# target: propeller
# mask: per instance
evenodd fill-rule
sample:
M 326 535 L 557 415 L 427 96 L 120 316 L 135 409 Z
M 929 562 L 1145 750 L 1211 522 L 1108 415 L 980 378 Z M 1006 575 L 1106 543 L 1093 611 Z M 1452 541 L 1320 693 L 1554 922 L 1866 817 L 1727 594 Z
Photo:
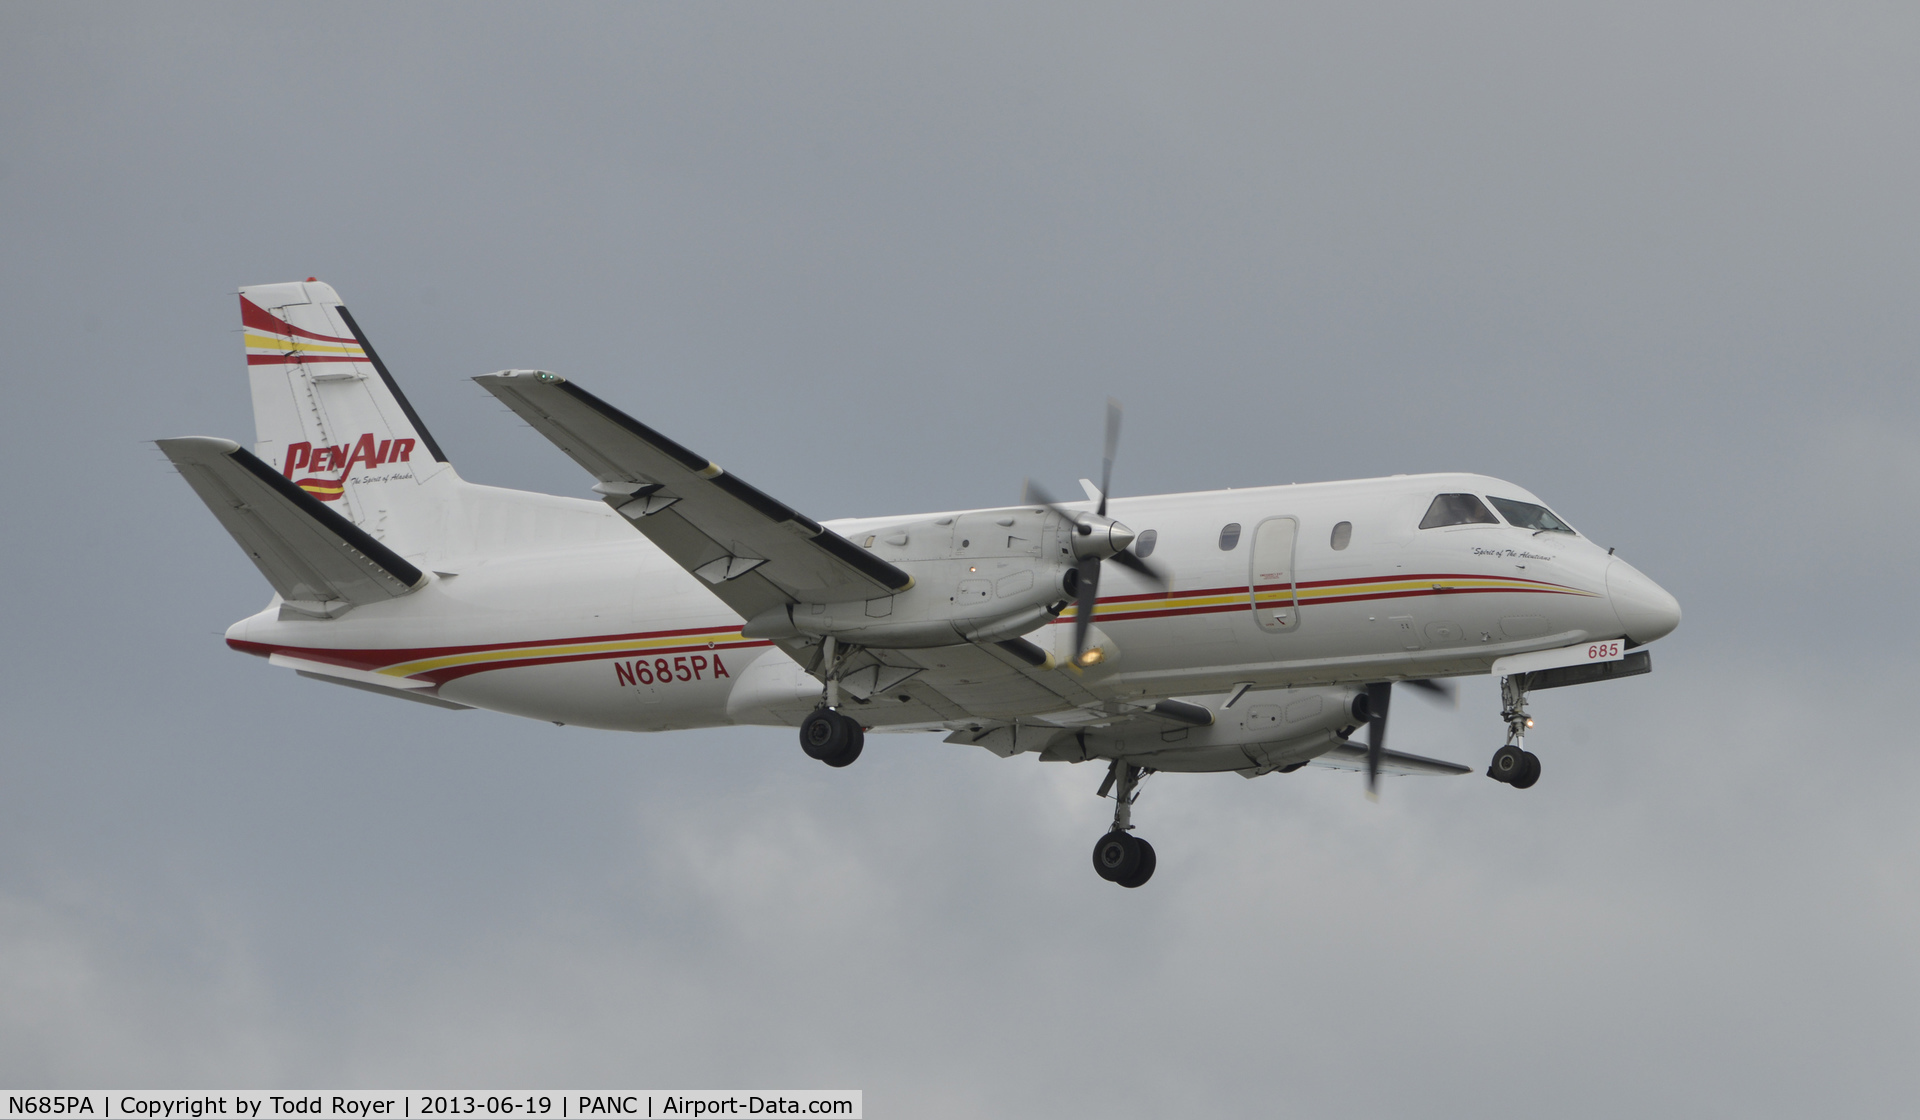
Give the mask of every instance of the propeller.
M 1369 737 L 1367 755 L 1367 796 L 1377 801 L 1378 778 L 1384 754 L 1387 724 L 1392 692 L 1392 682 L 1376 682 L 1366 685 Z M 1457 694 L 1455 686 L 1449 681 L 1426 679 L 1415 679 L 1402 682 L 1438 700 L 1457 706 Z
M 1074 525 L 1072 549 L 1076 559 L 1070 590 L 1075 598 L 1074 662 L 1086 652 L 1086 640 L 1097 601 L 1102 561 L 1111 559 L 1164 589 L 1168 580 L 1157 569 L 1128 550 L 1136 535 L 1131 529 L 1106 516 L 1122 416 L 1120 402 L 1109 397 L 1107 404 L 1106 426 L 1100 496 L 1095 512 L 1091 515 L 1062 507 L 1029 479 L 1026 484 L 1026 499 L 1047 507 Z
M 1389 708 L 1392 694 L 1392 682 L 1378 682 L 1367 685 L 1369 737 L 1367 757 L 1367 794 L 1369 798 L 1377 800 L 1377 790 L 1380 767 L 1383 759 Z
M 1458 702 L 1456 686 L 1449 680 L 1415 679 L 1402 682 L 1409 686 L 1424 691 L 1437 702 L 1443 702 L 1452 707 L 1457 707 Z

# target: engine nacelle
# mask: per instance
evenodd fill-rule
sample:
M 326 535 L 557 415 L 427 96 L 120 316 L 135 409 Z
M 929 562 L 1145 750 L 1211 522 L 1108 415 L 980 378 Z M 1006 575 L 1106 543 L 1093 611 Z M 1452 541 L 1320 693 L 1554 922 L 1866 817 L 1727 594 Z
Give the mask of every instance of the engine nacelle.
M 1342 742 L 1341 733 L 1365 719 L 1356 719 L 1355 710 L 1365 705 L 1365 690 L 1352 686 L 1317 686 L 1247 692 L 1230 708 L 1223 707 L 1226 694 L 1183 698 L 1185 705 L 1211 711 L 1214 721 L 1208 726 L 1182 726 L 1154 719 L 1131 719 L 1115 725 L 1072 730 L 1037 727 L 1003 727 L 983 733 L 959 732 L 949 738 L 949 742 L 971 742 L 1000 754 L 1037 751 L 1043 760 L 1072 761 L 1123 758 L 1130 763 L 1170 772 L 1238 771 L 1250 776 L 1303 764 Z
M 833 636 L 839 642 L 873 648 L 920 648 L 958 644 L 964 641 L 1001 641 L 1027 634 L 1051 621 L 1073 597 L 1068 584 L 1075 574 L 1074 523 L 1043 507 L 1020 507 L 959 514 L 855 535 L 854 541 L 914 577 L 914 584 L 906 592 L 869 600 L 831 603 L 798 603 L 751 618 L 742 632 L 748 637 L 781 639 Z

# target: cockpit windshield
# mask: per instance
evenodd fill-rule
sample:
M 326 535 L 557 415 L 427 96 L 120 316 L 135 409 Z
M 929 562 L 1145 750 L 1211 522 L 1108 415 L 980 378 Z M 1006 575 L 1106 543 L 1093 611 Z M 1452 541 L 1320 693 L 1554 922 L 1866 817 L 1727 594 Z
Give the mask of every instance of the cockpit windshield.
M 1516 527 L 1544 532 L 1575 533 L 1574 529 L 1544 507 L 1540 505 L 1496 497 L 1488 498 L 1510 524 Z
M 1500 524 L 1498 520 L 1475 495 L 1462 493 L 1436 495 L 1418 528 L 1424 529 L 1465 524 Z

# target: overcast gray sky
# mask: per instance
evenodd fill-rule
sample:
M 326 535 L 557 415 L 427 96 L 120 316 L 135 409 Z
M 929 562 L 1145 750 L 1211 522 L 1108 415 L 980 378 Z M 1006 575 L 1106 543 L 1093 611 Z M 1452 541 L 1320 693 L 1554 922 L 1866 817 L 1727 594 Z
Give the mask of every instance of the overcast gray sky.
M 859 1087 L 873 1116 L 1414 1115 L 1492 1117 L 1911 1115 L 1920 1089 L 1920 754 L 1913 741 L 1920 252 L 1920 18 L 1909 4 L 1456 4 L 1275 6 L 0 6 L 0 298 L 12 354 L 0 430 L 7 549 L 0 758 L 0 1084 L 83 1087 Z M 1061 493 L 1098 467 L 1102 398 L 1129 405 L 1116 487 L 1127 494 L 1448 469 L 1512 478 L 1676 592 L 1687 614 L 1646 677 L 1539 697 L 1543 780 L 1524 794 L 1478 777 L 1392 780 L 1373 806 L 1353 774 L 1156 777 L 1137 810 L 1162 864 L 1148 889 L 1115 891 L 1086 862 L 1106 815 L 1095 771 L 888 736 L 844 773 L 805 760 L 788 731 L 748 728 L 636 737 L 410 706 L 298 679 L 223 648 L 220 631 L 267 601 L 267 586 L 147 440 L 181 434 L 252 437 L 233 288 L 315 275 L 336 285 L 463 474 L 475 481 L 585 495 L 586 476 L 466 379 L 507 366 L 558 369 L 817 518 L 1000 504 L 1031 474 Z M 1492 683 L 1475 681 L 1456 712 L 1396 705 L 1396 745 L 1480 765 L 1502 737 Z

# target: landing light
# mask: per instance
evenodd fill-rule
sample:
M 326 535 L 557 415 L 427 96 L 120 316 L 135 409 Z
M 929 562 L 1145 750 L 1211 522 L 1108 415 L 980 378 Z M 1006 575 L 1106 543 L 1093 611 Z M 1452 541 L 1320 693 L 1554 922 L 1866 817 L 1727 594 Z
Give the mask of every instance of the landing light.
M 1530 717 L 1525 720 L 1525 726 L 1530 729 L 1534 727 L 1536 722 Z
M 1077 659 L 1077 663 L 1083 667 L 1087 667 L 1104 661 L 1104 653 L 1101 648 L 1095 647 L 1084 652 Z

